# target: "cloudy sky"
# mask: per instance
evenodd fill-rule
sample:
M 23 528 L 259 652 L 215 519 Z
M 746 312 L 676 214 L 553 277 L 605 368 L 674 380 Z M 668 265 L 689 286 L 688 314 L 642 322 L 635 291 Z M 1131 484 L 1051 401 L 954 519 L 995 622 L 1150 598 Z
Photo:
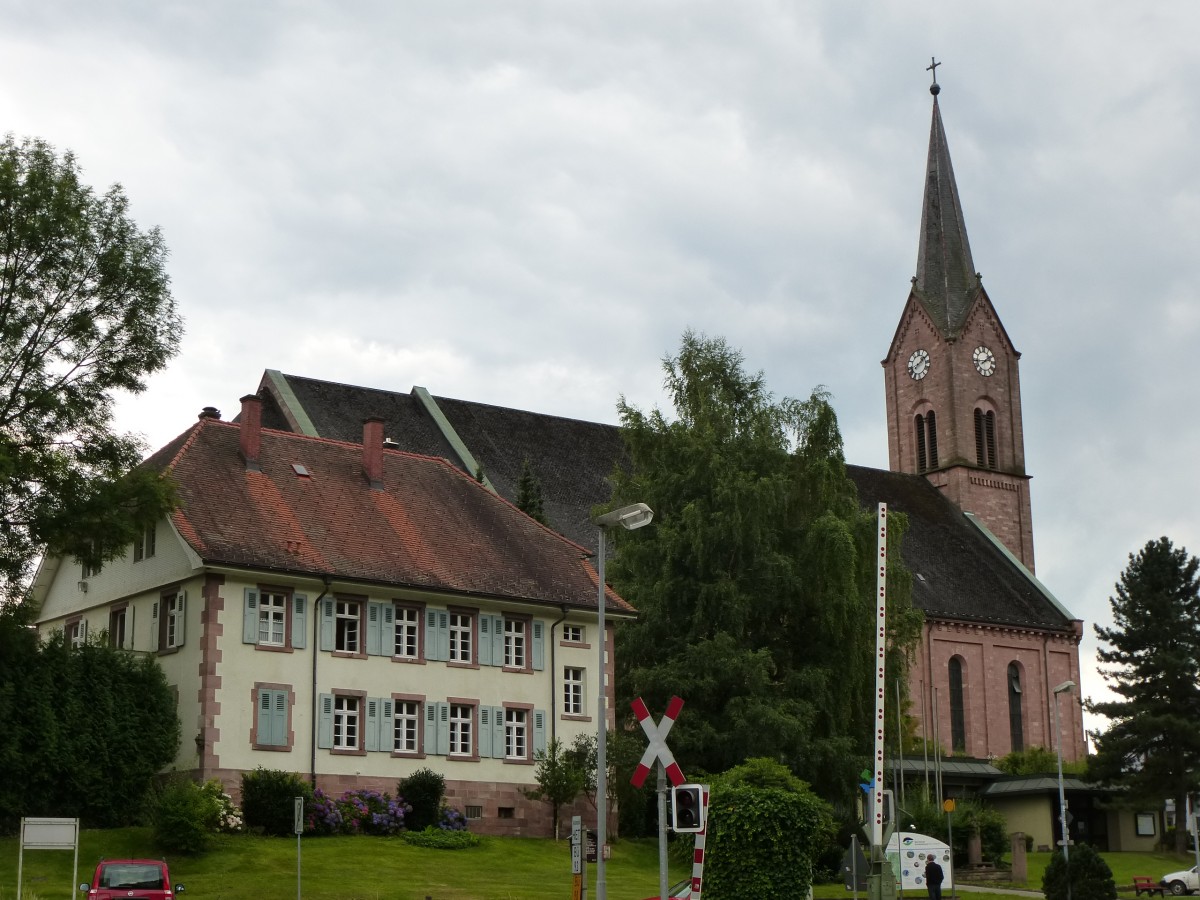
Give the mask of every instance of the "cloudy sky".
M 614 423 L 618 395 L 646 408 L 662 403 L 660 362 L 687 327 L 729 340 L 778 395 L 805 396 L 818 384 L 832 391 L 851 463 L 887 467 L 882 360 L 914 275 L 931 103 L 927 65 L 937 56 L 940 99 L 976 266 L 1022 358 L 1026 454 L 1032 489 L 1038 575 L 1087 626 L 1083 693 L 1101 696 L 1090 623 L 1110 621 L 1108 598 L 1129 554 L 1162 534 L 1200 554 L 1197 389 L 1200 328 L 1200 5 L 1191 0 L 997 0 L 961 1 L 573 0 L 342 0 L 162 2 L 158 0 L 0 0 L 0 129 L 74 150 L 94 186 L 123 183 L 138 223 L 160 226 L 171 249 L 170 276 L 188 329 L 181 353 L 142 396 L 121 404 L 119 425 L 158 446 L 187 427 L 205 404 L 232 414 L 266 369 L 403 391 L 418 383 L 441 395 Z

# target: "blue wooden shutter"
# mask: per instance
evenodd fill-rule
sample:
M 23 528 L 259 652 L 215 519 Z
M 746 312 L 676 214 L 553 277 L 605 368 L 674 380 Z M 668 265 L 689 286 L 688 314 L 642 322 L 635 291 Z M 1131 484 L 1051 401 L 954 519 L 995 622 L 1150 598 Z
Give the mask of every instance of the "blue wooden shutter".
M 437 703 L 428 702 L 425 706 L 424 723 L 423 747 L 425 755 L 433 755 L 437 753 Z
M 493 756 L 491 721 L 493 711 L 491 707 L 481 705 L 478 709 L 479 727 L 478 756 L 487 758 Z
M 258 593 L 255 589 L 246 588 L 244 594 L 243 643 L 257 644 L 258 620 Z
M 383 603 L 381 607 L 381 643 L 380 654 L 386 656 L 395 656 L 395 608 L 393 603 Z
M 381 700 L 380 716 L 379 750 L 391 753 L 395 748 L 395 735 L 394 704 L 392 699 L 385 698 Z
M 440 702 L 436 704 L 438 725 L 437 736 L 437 747 L 436 752 L 441 755 L 448 755 L 450 751 L 449 718 L 449 704 L 445 702 Z
M 326 651 L 332 651 L 334 647 L 334 600 L 330 598 L 323 601 L 321 607 L 321 618 L 320 649 Z
M 534 754 L 546 751 L 546 747 L 545 710 L 535 710 L 532 712 L 533 718 L 533 750 Z
M 437 648 L 438 654 L 437 659 L 442 660 L 449 660 L 449 626 L 448 621 L 449 615 L 448 611 L 438 611 L 436 615 L 437 621 Z
M 273 691 L 265 689 L 259 689 L 257 693 L 257 701 L 258 705 L 257 716 L 256 743 L 263 745 L 272 743 L 271 739 L 272 731 L 271 723 L 272 709 L 272 697 Z
M 505 711 L 503 707 L 492 707 L 493 728 L 492 730 L 493 754 L 496 758 L 504 758 L 506 755 L 505 738 Z
M 424 652 L 425 659 L 431 661 L 438 659 L 437 650 L 437 610 L 426 609 L 424 625 L 425 629 Z
M 377 751 L 379 747 L 379 711 L 380 701 L 375 698 L 367 698 L 365 702 L 366 708 L 365 747 L 366 751 Z
M 319 694 L 318 748 L 332 748 L 333 740 L 333 696 L 329 694 Z
M 491 638 L 492 626 L 492 619 L 490 615 L 481 613 L 478 618 L 479 645 L 478 660 L 479 665 L 489 665 L 500 664 L 501 661 L 493 662 Z
M 287 734 L 288 704 L 287 691 L 277 690 L 274 693 L 271 723 L 271 744 L 279 746 L 287 746 Z
M 173 647 L 180 647 L 184 645 L 185 641 L 186 603 L 186 592 L 180 589 L 175 596 L 173 602 L 173 608 L 175 612 L 175 630 Z
M 366 651 L 367 655 L 381 655 L 382 604 L 375 602 L 367 602 L 367 620 Z
M 493 664 L 497 666 L 503 666 L 505 663 L 504 646 L 505 632 L 503 616 L 498 615 L 493 618 L 492 652 Z
M 544 623 L 540 620 L 533 620 L 531 626 L 531 632 L 532 668 L 539 671 L 544 669 Z
M 151 634 L 149 646 L 152 651 L 161 649 L 160 644 L 159 616 L 160 600 L 155 600 L 152 605 L 152 613 Z
M 306 647 L 307 624 L 307 598 L 305 594 L 296 593 L 293 598 L 291 646 L 296 649 L 302 649 Z

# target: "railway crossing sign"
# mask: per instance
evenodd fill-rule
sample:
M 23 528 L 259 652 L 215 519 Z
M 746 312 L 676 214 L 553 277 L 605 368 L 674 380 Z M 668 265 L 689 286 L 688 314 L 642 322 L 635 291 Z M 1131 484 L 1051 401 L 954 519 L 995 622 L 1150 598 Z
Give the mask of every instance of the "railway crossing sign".
M 649 745 L 630 780 L 635 787 L 641 787 L 656 760 L 661 760 L 668 778 L 673 786 L 683 785 L 686 780 L 672 753 L 666 745 L 666 738 L 685 702 L 677 696 L 673 696 L 662 719 L 656 724 L 642 698 L 635 699 L 631 705 L 638 720 L 649 741 Z

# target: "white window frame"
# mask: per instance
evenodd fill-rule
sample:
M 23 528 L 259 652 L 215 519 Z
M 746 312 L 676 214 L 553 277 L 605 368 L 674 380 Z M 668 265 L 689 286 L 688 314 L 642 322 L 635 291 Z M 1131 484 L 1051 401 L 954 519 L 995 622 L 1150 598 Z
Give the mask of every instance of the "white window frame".
M 504 618 L 504 667 L 509 668 L 525 669 L 528 657 L 526 634 L 526 622 L 521 619 Z
M 413 754 L 420 752 L 420 727 L 423 714 L 420 701 L 396 699 L 394 703 L 393 734 L 393 752 Z
M 167 648 L 175 648 L 182 645 L 179 640 L 180 626 L 179 619 L 183 612 L 177 608 L 174 595 L 164 599 L 166 607 L 165 644 Z
M 455 703 L 449 705 L 449 756 L 471 756 L 474 751 L 473 737 L 474 707 L 466 704 L 460 704 Z
M 416 607 L 404 605 L 395 606 L 393 656 L 398 659 L 415 660 L 419 659 L 421 650 L 420 643 L 421 630 L 423 626 L 421 610 Z
M 285 647 L 287 640 L 287 617 L 290 611 L 287 594 L 268 591 L 259 591 L 257 610 L 258 619 L 257 644 L 262 646 Z M 277 640 L 274 633 L 278 629 Z
M 581 667 L 565 666 L 563 672 L 563 712 L 567 715 L 581 716 L 585 715 L 584 697 L 586 689 L 585 674 L 586 670 Z
M 333 706 L 333 749 L 356 751 L 360 749 L 362 733 L 362 705 L 359 696 L 335 694 Z
M 139 562 L 154 557 L 156 549 L 156 526 L 151 526 L 147 528 L 135 539 L 133 547 L 133 562 Z
M 69 623 L 66 627 L 66 640 L 70 647 L 75 648 L 82 647 L 86 642 L 86 620 L 81 618 Z
M 449 616 L 449 648 L 448 661 L 470 665 L 473 661 L 473 640 L 474 618 L 473 614 L 450 611 Z
M 362 646 L 362 600 L 336 599 L 335 604 L 334 627 L 334 652 L 360 654 Z
M 505 753 L 505 759 L 514 760 L 527 760 L 529 744 L 528 723 L 528 712 L 524 709 L 506 707 L 504 719 Z
M 580 625 L 563 625 L 563 632 L 562 641 L 566 643 L 584 643 L 584 627 Z

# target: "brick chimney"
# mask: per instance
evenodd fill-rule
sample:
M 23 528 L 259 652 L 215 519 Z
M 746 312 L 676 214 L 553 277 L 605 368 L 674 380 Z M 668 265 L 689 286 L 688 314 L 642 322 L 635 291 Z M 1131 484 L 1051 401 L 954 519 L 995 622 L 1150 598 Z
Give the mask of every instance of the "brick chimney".
M 379 417 L 371 417 L 364 420 L 363 429 L 363 469 L 372 489 L 378 490 L 383 488 L 383 428 L 384 420 Z
M 261 399 L 255 395 L 247 395 L 240 398 L 241 405 L 240 424 L 240 441 L 239 448 L 246 465 L 247 471 L 261 471 L 259 461 L 261 442 Z

